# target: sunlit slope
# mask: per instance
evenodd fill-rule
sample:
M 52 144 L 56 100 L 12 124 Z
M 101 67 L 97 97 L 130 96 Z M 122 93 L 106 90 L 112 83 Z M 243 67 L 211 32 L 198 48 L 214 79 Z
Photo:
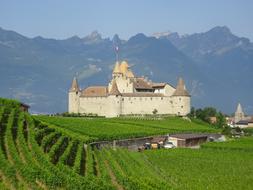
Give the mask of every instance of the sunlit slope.
M 107 140 L 128 138 L 137 137 L 149 136 L 154 135 L 176 133 L 182 133 L 186 132 L 193 133 L 216 133 L 220 131 L 207 124 L 196 120 L 190 121 L 177 117 L 170 117 L 163 119 L 159 120 L 143 119 L 130 119 L 116 118 L 112 119 L 92 118 L 81 118 L 59 117 L 37 116 L 36 115 L 35 119 L 54 125 L 71 132 L 80 135 L 88 136 L 91 138 L 98 140 Z

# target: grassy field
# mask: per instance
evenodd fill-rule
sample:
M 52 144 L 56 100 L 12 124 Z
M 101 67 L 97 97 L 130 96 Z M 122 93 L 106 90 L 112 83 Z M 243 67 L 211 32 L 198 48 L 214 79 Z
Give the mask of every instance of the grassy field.
M 164 119 L 158 120 L 150 120 L 115 118 L 114 119 L 96 118 L 78 118 L 58 117 L 38 116 L 34 116 L 35 119 L 64 128 L 64 129 L 73 133 L 79 134 L 91 137 L 98 140 L 107 140 L 127 138 L 148 136 L 162 134 L 180 133 L 187 132 L 194 133 L 192 132 L 201 133 L 216 133 L 220 131 L 207 124 L 197 120 L 191 121 L 191 122 L 178 117 L 169 117 Z

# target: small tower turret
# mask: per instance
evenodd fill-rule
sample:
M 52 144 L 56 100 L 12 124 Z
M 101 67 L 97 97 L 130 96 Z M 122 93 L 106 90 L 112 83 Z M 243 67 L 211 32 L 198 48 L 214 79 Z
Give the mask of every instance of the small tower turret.
M 112 81 L 112 85 L 110 90 L 108 94 L 108 99 L 110 102 L 111 107 L 110 108 L 112 109 L 108 110 L 109 114 L 108 112 L 109 117 L 116 117 L 120 116 L 121 112 L 122 102 L 122 95 L 118 89 L 117 85 L 116 80 L 113 79 Z
M 114 80 L 115 79 L 118 77 L 122 76 L 122 73 L 120 67 L 120 63 L 117 61 L 115 64 L 112 75 Z
M 68 112 L 71 113 L 79 113 L 79 97 L 81 93 L 79 87 L 76 77 L 74 77 L 72 83 L 71 87 L 68 94 L 69 98 Z
M 174 113 L 177 115 L 184 116 L 190 113 L 190 96 L 186 89 L 183 79 L 180 77 L 178 81 L 177 87 L 172 96 L 173 101 Z

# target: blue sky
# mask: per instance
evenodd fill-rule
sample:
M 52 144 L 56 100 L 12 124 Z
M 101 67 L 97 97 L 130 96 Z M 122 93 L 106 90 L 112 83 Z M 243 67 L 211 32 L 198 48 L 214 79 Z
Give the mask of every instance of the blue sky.
M 85 0 L 26 0 L 0 0 L 0 27 L 6 29 L 13 30 L 30 37 L 34 37 L 39 35 L 44 37 L 61 39 L 76 35 L 83 37 L 97 29 L 104 37 L 112 37 L 116 32 L 122 39 L 127 39 L 134 34 L 142 32 L 149 35 L 155 32 L 172 31 L 176 31 L 182 34 L 200 32 L 206 31 L 217 25 L 222 26 L 227 25 L 234 34 L 250 38 L 253 42 L 253 0 L 157 0 Z

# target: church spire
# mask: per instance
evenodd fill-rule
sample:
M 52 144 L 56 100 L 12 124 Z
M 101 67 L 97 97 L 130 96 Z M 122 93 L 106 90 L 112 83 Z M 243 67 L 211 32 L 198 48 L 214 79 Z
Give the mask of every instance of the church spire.
M 242 107 L 240 103 L 239 102 L 235 113 L 235 118 L 234 119 L 235 123 L 236 123 L 244 119 L 244 113 L 242 109 Z
M 183 79 L 180 77 L 178 81 L 178 82 L 175 92 L 174 91 L 173 96 L 190 96 L 186 89 Z
M 80 91 L 78 83 L 76 77 L 74 77 L 72 83 L 71 87 L 69 91 L 71 92 L 75 92 Z

